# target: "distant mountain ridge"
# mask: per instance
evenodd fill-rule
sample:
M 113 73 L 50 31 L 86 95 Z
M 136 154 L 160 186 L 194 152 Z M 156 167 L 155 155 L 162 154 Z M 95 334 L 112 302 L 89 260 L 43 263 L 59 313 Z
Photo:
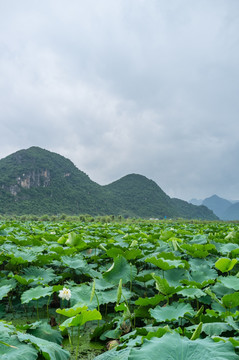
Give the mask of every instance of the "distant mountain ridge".
M 179 199 L 172 199 L 153 181 L 142 175 L 130 174 L 108 185 L 102 186 L 91 180 L 88 175 L 81 171 L 68 159 L 60 155 L 38 147 L 32 147 L 28 149 L 20 150 L 0 160 L 0 214 L 33 214 L 37 215 L 46 214 L 59 214 L 63 213 L 70 214 L 111 215 L 118 215 L 148 218 L 152 217 L 160 218 L 167 217 L 174 218 L 179 217 L 191 219 L 203 219 L 214 220 L 218 219 L 206 206 L 196 206 Z
M 196 202 L 200 203 L 200 200 L 202 205 L 204 205 L 210 209 L 222 220 L 239 220 L 239 201 L 233 200 L 233 201 L 222 198 L 216 195 L 212 195 L 212 196 L 207 198 L 203 200 L 192 199 L 190 202 L 193 204 L 197 203 Z

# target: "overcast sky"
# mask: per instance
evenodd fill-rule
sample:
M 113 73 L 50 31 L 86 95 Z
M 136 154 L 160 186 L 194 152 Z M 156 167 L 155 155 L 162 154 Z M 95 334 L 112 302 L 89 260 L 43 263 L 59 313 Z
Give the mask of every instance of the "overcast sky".
M 239 199 L 239 0 L 20 0 L 0 0 L 0 158 L 31 146 L 38 146 L 58 153 L 72 160 L 77 167 L 88 174 L 91 179 L 102 185 L 112 182 L 129 173 L 139 173 L 153 180 L 170 196 L 188 200 L 192 198 L 203 198 L 216 194 L 227 199 Z

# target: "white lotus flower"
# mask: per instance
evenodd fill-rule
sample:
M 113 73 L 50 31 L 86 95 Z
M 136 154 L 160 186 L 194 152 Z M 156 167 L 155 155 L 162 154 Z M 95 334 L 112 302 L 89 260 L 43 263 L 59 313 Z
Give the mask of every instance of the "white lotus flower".
M 62 289 L 64 290 L 60 290 L 59 293 L 59 297 L 63 299 L 70 300 L 71 296 L 71 292 L 70 289 L 64 288 Z

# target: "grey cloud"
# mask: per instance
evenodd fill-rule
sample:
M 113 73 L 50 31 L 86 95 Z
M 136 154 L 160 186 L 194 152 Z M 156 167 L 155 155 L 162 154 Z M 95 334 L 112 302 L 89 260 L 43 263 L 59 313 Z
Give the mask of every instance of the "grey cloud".
M 94 180 L 102 184 L 110 182 L 128 173 L 137 172 L 155 180 L 169 195 L 187 199 L 194 197 L 202 198 L 215 193 L 224 197 L 238 198 L 238 171 L 236 167 L 239 139 L 238 104 L 239 76 L 238 62 L 239 52 L 239 2 L 218 0 L 216 7 L 213 0 L 191 1 L 136 0 L 111 2 L 107 0 L 72 1 L 60 0 L 40 1 L 24 0 L 21 4 L 16 0 L 0 3 L 0 131 L 2 136 L 0 158 L 18 149 L 38 145 L 68 157 Z

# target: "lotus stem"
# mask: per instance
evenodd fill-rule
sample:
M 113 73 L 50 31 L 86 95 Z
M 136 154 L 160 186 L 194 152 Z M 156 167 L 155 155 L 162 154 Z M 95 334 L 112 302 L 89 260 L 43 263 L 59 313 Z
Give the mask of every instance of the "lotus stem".
M 38 299 L 37 302 L 37 318 L 39 322 L 39 312 L 38 303 Z

